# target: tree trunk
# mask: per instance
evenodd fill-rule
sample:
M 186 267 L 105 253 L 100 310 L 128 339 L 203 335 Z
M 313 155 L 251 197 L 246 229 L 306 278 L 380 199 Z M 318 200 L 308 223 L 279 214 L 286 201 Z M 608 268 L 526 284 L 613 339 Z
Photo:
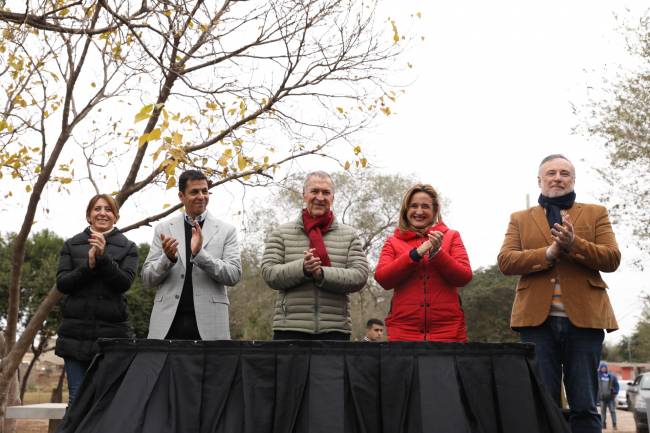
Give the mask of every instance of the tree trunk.
M 15 433 L 15 420 L 11 419 L 6 419 L 4 416 L 7 403 L 10 405 L 19 405 L 20 401 L 17 397 L 18 391 L 18 380 L 17 369 L 8 384 L 9 387 L 7 399 L 0 401 L 0 433 Z M 7 349 L 4 333 L 0 333 L 0 354 L 4 355 Z
M 47 338 L 41 338 L 37 347 L 32 346 L 33 357 L 28 367 L 25 372 L 24 376 L 22 379 L 20 390 L 20 397 L 21 401 L 24 401 L 24 397 L 31 372 L 35 364 L 38 360 L 41 355 L 47 344 Z
M 17 371 L 13 376 L 9 389 L 8 402 L 7 406 L 15 406 L 22 405 L 21 401 L 19 397 L 19 383 Z M 16 433 L 16 419 L 6 419 L 5 417 L 4 433 Z
M 54 286 L 41 303 L 18 340 L 2 360 L 0 367 L 0 421 L 4 419 L 9 387 L 22 358 L 27 351 L 48 315 L 61 298 L 63 296 Z M 0 429 L 0 433 L 4 433 Z
M 65 368 L 61 367 L 61 371 L 57 385 L 57 387 L 52 390 L 51 401 L 53 403 L 60 403 L 62 402 L 63 390 L 63 386 L 65 375 Z

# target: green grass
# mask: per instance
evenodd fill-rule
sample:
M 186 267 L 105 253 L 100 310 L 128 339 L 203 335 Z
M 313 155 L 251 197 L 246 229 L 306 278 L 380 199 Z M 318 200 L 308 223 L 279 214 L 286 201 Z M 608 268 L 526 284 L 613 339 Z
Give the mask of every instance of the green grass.
M 23 405 L 29 404 L 46 403 L 50 402 L 51 395 L 51 391 L 35 391 L 31 392 L 29 391 L 25 393 Z M 62 397 L 63 402 L 68 402 L 68 393 L 63 391 L 63 399 Z

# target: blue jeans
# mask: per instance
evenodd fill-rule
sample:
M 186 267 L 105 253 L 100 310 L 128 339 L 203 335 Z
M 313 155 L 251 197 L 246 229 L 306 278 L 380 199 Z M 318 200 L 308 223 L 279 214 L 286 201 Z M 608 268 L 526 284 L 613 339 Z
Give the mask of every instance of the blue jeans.
M 579 328 L 570 323 L 567 318 L 550 316 L 541 326 L 519 328 L 521 341 L 536 344 L 536 357 L 543 384 L 550 395 L 557 404 L 561 406 L 561 387 L 562 375 L 564 372 L 564 383 L 570 411 L 569 418 L 572 433 L 601 433 L 601 420 L 596 407 L 598 388 L 598 370 L 604 333 L 602 329 Z
M 64 360 L 64 365 L 68 383 L 69 397 L 68 408 L 72 407 L 72 405 L 76 397 L 79 388 L 84 378 L 86 372 L 91 362 L 89 361 L 82 361 L 72 358 L 65 357 Z
M 609 399 L 601 399 L 601 415 L 603 428 L 606 424 L 607 418 L 607 409 L 609 409 L 611 416 L 613 426 L 616 426 L 617 422 L 616 413 L 616 402 L 614 397 Z

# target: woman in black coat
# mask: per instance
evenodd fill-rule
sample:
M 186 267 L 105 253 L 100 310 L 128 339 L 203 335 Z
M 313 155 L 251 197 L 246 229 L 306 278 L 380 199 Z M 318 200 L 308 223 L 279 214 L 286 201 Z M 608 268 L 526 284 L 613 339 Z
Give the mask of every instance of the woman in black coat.
M 67 240 L 61 250 L 57 278 L 57 288 L 65 295 L 62 309 L 63 319 L 58 331 L 55 353 L 64 359 L 69 391 L 69 407 L 73 402 L 86 371 L 98 349 L 97 338 L 128 338 L 132 336 L 124 294 L 130 287 L 138 268 L 138 254 L 136 245 L 125 237 L 114 225 L 119 217 L 118 206 L 113 198 L 106 194 L 98 194 L 91 199 L 86 210 L 86 219 L 90 225 L 82 232 Z

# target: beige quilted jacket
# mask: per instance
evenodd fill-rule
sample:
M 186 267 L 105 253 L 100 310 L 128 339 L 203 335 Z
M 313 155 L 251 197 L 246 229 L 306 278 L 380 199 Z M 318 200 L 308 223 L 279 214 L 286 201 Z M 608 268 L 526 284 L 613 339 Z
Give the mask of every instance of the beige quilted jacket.
M 319 333 L 336 331 L 347 333 L 351 333 L 351 323 L 349 294 L 360 290 L 365 286 L 368 276 L 368 264 L 360 240 L 352 227 L 334 221 L 329 232 L 324 235 L 324 240 L 331 262 L 331 267 L 323 267 L 323 280 L 317 283 L 303 273 L 303 254 L 309 247 L 309 239 L 304 229 L 301 216 L 297 220 L 280 225 L 272 233 L 266 243 L 262 263 L 262 275 L 269 287 L 278 291 L 273 322 L 273 330 Z

